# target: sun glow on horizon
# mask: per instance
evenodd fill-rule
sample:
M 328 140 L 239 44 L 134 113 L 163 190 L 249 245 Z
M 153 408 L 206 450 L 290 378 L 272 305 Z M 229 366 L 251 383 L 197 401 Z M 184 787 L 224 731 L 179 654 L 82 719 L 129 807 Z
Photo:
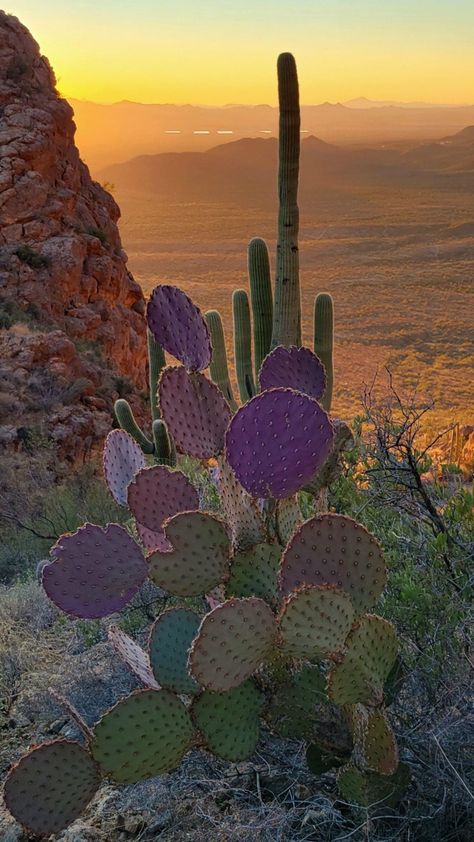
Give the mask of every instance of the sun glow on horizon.
M 55 70 L 59 90 L 65 97 L 106 103 L 129 100 L 145 103 L 201 104 L 212 106 L 235 103 L 276 105 L 275 60 L 281 50 L 292 50 L 298 61 L 302 103 L 339 102 L 363 96 L 376 100 L 427 101 L 435 103 L 465 103 L 474 101 L 474 57 L 470 37 L 474 27 L 474 5 L 468 0 L 458 0 L 455 7 L 440 0 L 400 0 L 395 4 L 390 0 L 333 0 L 330 4 L 315 0 L 300 0 L 291 6 L 281 0 L 242 0 L 238 7 L 229 0 L 202 0 L 198 8 L 192 0 L 162 0 L 159 6 L 152 0 L 79 0 L 68 6 L 58 0 L 9 0 L 6 8 L 28 26 Z

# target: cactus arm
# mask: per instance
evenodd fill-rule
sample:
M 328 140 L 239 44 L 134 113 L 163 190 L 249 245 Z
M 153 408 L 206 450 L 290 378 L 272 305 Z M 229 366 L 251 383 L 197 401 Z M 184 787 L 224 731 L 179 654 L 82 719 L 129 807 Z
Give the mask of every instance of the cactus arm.
M 252 365 L 250 312 L 248 296 L 245 290 L 234 290 L 232 302 L 234 325 L 234 348 L 236 372 L 241 401 L 245 403 L 256 394 Z
M 301 345 L 301 304 L 300 300 L 298 236 L 299 228 L 299 211 L 297 201 L 300 143 L 300 120 L 298 78 L 294 57 L 288 53 L 284 53 L 279 56 L 277 65 L 280 114 L 279 133 L 279 172 L 278 179 L 279 201 L 278 236 L 272 342 L 272 348 L 281 345 Z
M 152 426 L 152 430 L 154 445 L 154 461 L 158 464 L 168 465 L 172 467 L 176 466 L 176 451 L 173 443 L 169 436 L 166 424 L 162 419 L 155 419 Z
M 273 311 L 273 299 L 268 251 L 265 241 L 259 238 L 255 238 L 250 241 L 248 249 L 248 270 L 253 322 L 255 380 L 258 384 L 258 376 L 263 360 L 270 350 L 271 346 Z
M 120 427 L 132 436 L 142 449 L 145 454 L 152 454 L 154 451 L 154 445 L 141 430 L 136 421 L 129 403 L 124 399 L 120 399 L 115 402 L 114 409 L 115 415 Z
M 160 414 L 157 399 L 157 386 L 160 374 L 166 363 L 165 358 L 165 354 L 162 348 L 156 341 L 151 331 L 148 329 L 147 334 L 147 338 L 149 365 L 149 393 L 151 409 L 152 422 L 160 418 Z
M 330 413 L 332 399 L 333 385 L 333 300 L 330 294 L 326 293 L 321 293 L 316 296 L 314 307 L 314 351 L 324 365 L 326 373 L 326 388 L 321 403 L 325 410 Z
M 219 388 L 228 402 L 232 410 L 236 412 L 237 406 L 233 393 L 230 381 L 222 320 L 220 313 L 216 310 L 210 310 L 205 315 L 206 321 L 209 329 L 213 350 L 212 359 L 210 365 L 210 374 L 213 381 Z

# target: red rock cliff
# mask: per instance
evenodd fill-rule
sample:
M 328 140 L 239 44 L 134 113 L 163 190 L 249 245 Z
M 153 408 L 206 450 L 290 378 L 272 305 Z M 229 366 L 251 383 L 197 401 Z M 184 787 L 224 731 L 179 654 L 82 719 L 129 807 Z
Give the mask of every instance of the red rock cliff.
M 0 12 L 0 243 L 2 250 L 2 267 L 0 271 L 0 295 L 14 297 L 20 306 L 32 304 L 70 336 L 98 341 L 103 348 L 105 357 L 137 384 L 143 384 L 145 353 L 144 301 L 141 290 L 128 270 L 117 226 L 120 211 L 112 196 L 90 177 L 74 143 L 75 126 L 71 106 L 56 93 L 54 74 L 27 29 L 15 18 Z
M 86 377 L 91 381 L 89 392 L 100 388 L 101 365 L 95 368 L 87 359 L 81 371 L 81 349 L 93 347 L 108 371 L 125 375 L 138 389 L 145 386 L 146 347 L 143 294 L 128 269 L 117 226 L 120 211 L 112 196 L 92 179 L 74 144 L 75 127 L 72 108 L 56 91 L 53 71 L 27 29 L 15 18 L 0 11 L 0 328 L 0 356 L 3 360 L 3 384 L 15 382 L 9 375 L 17 359 L 24 383 L 32 373 L 25 365 L 32 344 L 38 343 L 38 329 L 44 336 L 41 366 L 53 362 L 49 378 Z M 57 356 L 58 330 L 77 347 L 74 371 L 68 372 L 68 362 Z M 48 351 L 48 331 L 53 331 L 51 355 Z M 97 429 L 97 436 L 107 426 L 103 418 Z M 2 424 L 6 422 L 6 401 L 4 396 Z M 30 330 L 25 324 L 33 326 L 36 338 L 33 342 Z M 18 332 L 16 322 L 22 322 L 22 330 Z M 109 412 L 114 394 L 106 407 Z M 88 412 L 93 408 L 89 399 Z

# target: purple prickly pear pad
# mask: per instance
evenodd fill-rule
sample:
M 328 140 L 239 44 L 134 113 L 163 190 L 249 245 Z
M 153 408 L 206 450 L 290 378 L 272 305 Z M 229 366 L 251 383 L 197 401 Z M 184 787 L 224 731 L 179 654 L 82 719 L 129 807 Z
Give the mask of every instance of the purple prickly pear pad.
M 121 610 L 137 592 L 147 577 L 148 569 L 144 556 L 138 545 L 123 527 L 113 523 L 103 527 L 87 523 L 74 533 L 61 536 L 51 551 L 52 561 L 43 568 L 42 583 L 49 598 L 64 612 L 76 617 L 92 619 L 106 616 Z
M 103 465 L 105 480 L 114 500 L 120 505 L 127 506 L 127 487 L 135 475 L 146 463 L 142 450 L 131 436 L 123 430 L 112 430 L 107 436 L 104 446 L 103 457 Z
M 147 551 L 159 550 L 163 552 L 170 551 L 173 549 L 171 544 L 166 537 L 164 531 L 154 531 L 149 529 L 136 521 L 136 527 L 139 538 L 141 542 Z
M 226 457 L 242 486 L 254 497 L 272 497 L 280 499 L 290 496 L 303 487 L 326 460 L 332 448 L 334 432 L 328 415 L 314 399 L 290 389 L 278 388 L 261 393 L 239 409 L 230 422 L 226 436 Z
M 147 308 L 147 315 L 148 325 L 156 341 L 169 353 L 181 362 L 190 371 L 199 371 L 209 367 L 212 355 L 212 347 L 207 324 L 199 309 L 183 291 L 173 285 L 159 285 L 152 292 Z
M 164 521 L 180 512 L 198 509 L 199 505 L 199 499 L 197 491 L 181 471 L 173 470 L 166 466 L 158 465 L 150 468 L 144 468 L 138 472 L 128 488 L 128 505 L 137 522 L 137 530 L 140 537 L 147 549 L 157 549 L 166 550 L 169 545 L 164 535 L 163 526 Z
M 279 346 L 266 356 L 262 363 L 259 374 L 260 389 L 264 391 L 272 388 L 283 387 L 292 388 L 318 400 L 323 396 L 326 385 L 326 375 L 324 366 L 320 360 L 309 348 L 293 346 L 287 347 Z
M 219 455 L 224 449 L 225 432 L 231 417 L 231 411 L 220 389 L 202 374 L 198 372 L 189 374 L 182 366 L 164 368 L 159 383 L 159 401 L 161 412 L 178 451 L 200 459 L 207 459 Z

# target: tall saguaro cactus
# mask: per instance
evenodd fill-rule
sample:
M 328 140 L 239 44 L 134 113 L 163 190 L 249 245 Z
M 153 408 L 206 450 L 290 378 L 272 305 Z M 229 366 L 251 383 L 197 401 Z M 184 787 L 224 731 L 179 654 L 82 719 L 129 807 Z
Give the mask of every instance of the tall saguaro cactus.
M 272 348 L 281 345 L 301 345 L 301 307 L 300 298 L 298 237 L 299 229 L 299 212 L 297 200 L 300 146 L 300 124 L 299 91 L 296 64 L 293 55 L 289 53 L 282 53 L 278 58 L 277 68 L 280 116 L 279 127 L 279 168 L 278 181 L 279 203 L 278 234 L 276 263 L 275 300 L 272 341 Z

